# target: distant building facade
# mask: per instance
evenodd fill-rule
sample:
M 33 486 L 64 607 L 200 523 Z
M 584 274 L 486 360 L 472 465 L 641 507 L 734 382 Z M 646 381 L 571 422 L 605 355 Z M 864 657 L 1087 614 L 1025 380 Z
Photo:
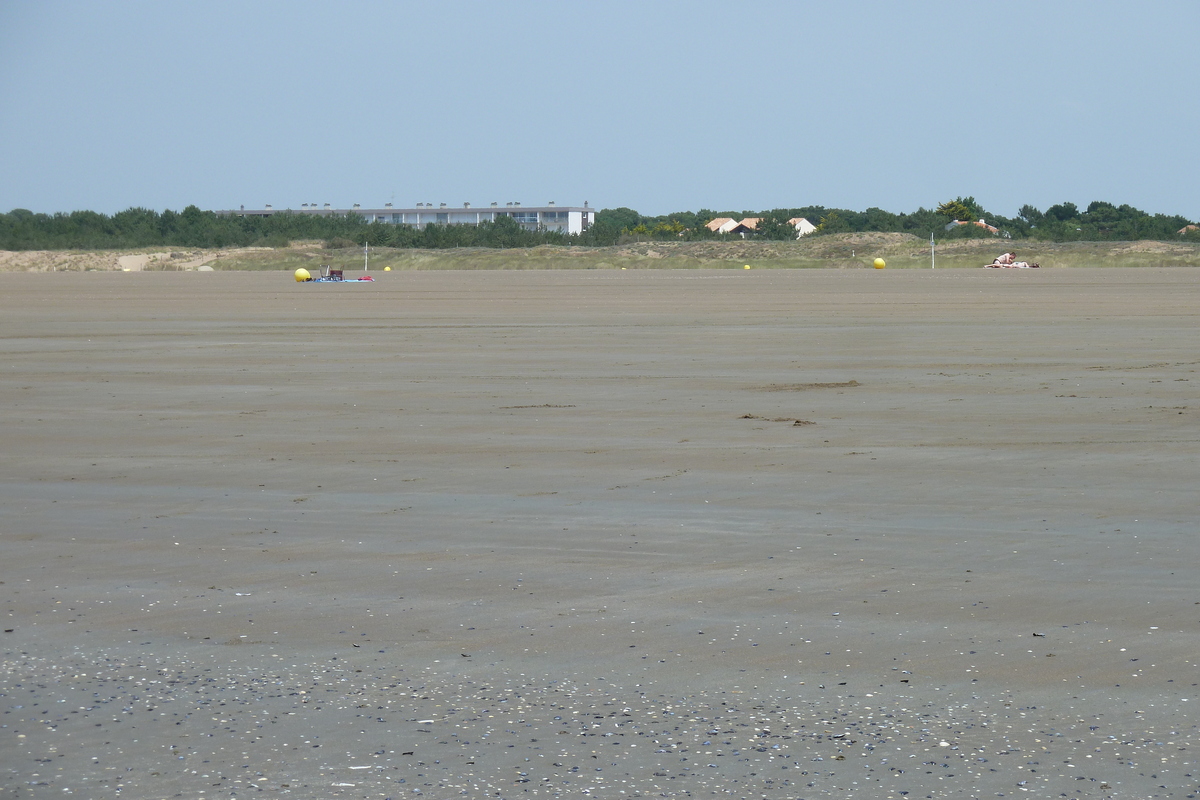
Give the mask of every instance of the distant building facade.
M 541 229 L 572 234 L 582 233 L 595 223 L 595 209 L 588 206 L 586 201 L 582 207 L 560 207 L 553 202 L 541 207 L 524 207 L 519 203 L 510 202 L 503 205 L 493 202 L 487 207 L 473 208 L 469 202 L 459 207 L 449 207 L 445 204 L 418 203 L 412 208 L 395 208 L 389 203 L 381 208 L 363 208 L 356 204 L 350 209 L 333 209 L 329 203 L 319 208 L 317 204 L 302 204 L 300 209 L 274 209 L 270 204 L 261 209 L 220 210 L 213 212 L 221 216 L 243 216 L 266 217 L 281 213 L 323 216 L 357 214 L 366 221 L 405 225 L 422 228 L 429 224 L 462 225 L 476 225 L 505 216 L 512 218 L 528 231 Z

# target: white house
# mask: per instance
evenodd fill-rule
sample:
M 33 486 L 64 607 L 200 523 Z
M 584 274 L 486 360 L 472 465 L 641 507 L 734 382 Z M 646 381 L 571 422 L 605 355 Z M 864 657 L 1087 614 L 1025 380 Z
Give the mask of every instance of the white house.
M 740 223 L 736 220 L 732 218 L 716 218 L 705 225 L 711 231 L 722 234 L 732 232 Z
M 788 219 L 788 224 L 792 225 L 797 232 L 797 239 L 816 231 L 816 227 L 805 218 L 801 217 Z

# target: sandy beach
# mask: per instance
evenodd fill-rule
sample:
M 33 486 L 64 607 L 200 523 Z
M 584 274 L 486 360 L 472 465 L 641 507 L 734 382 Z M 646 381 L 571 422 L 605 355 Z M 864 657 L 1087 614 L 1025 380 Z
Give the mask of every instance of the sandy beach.
M 609 270 L 374 273 L 373 285 L 297 285 L 286 272 L 0 273 L 0 599 L 0 798 L 152 798 L 651 797 L 818 798 L 1191 798 L 1200 795 L 1200 593 L 1196 487 L 1200 485 L 1200 269 L 1072 270 Z

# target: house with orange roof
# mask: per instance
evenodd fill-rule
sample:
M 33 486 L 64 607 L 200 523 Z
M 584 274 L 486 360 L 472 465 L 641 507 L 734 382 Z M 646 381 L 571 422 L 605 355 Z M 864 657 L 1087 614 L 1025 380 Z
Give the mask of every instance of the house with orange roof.
M 718 233 L 730 233 L 739 223 L 735 220 L 731 218 L 716 218 L 705 225 L 709 230 Z
M 797 232 L 797 238 L 813 233 L 817 228 L 805 218 L 800 217 L 794 218 L 788 220 L 788 224 L 792 226 Z
M 745 218 L 734 227 L 730 232 L 739 234 L 744 238 L 749 233 L 754 233 L 756 230 L 761 218 Z

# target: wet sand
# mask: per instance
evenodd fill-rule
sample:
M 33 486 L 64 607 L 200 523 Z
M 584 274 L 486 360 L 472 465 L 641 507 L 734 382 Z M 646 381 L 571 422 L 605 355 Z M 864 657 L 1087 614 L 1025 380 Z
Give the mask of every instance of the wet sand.
M 299 285 L 282 273 L 0 274 L 0 587 L 5 625 L 0 637 L 0 798 L 712 797 L 783 798 L 1196 797 L 1200 606 L 1196 487 L 1200 485 L 1200 271 L 1186 269 L 1066 271 L 639 271 L 379 273 L 371 286 Z

